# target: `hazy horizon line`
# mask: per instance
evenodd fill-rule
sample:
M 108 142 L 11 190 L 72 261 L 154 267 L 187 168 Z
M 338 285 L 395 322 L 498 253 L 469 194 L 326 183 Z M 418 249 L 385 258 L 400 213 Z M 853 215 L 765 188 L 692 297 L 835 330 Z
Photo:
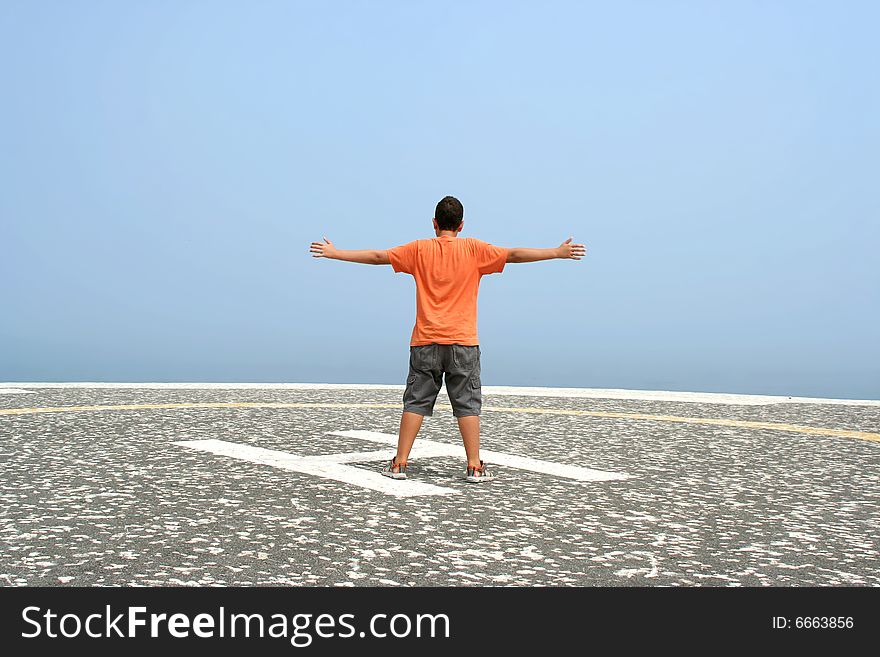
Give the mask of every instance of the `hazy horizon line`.
M 813 403 L 880 406 L 880 400 L 776 395 L 724 392 L 659 390 L 616 388 L 591 388 L 540 386 L 511 386 L 485 385 L 481 387 L 485 393 L 505 396 L 572 397 L 583 398 L 694 402 L 757 405 L 776 403 Z M 18 388 L 116 388 L 247 389 L 373 389 L 402 390 L 406 387 L 402 384 L 294 382 L 202 382 L 170 381 L 166 382 L 150 381 L 6 381 L 0 383 L 0 392 L 14 390 Z M 440 394 L 446 394 L 443 387 Z M 21 393 L 29 392 L 21 389 Z

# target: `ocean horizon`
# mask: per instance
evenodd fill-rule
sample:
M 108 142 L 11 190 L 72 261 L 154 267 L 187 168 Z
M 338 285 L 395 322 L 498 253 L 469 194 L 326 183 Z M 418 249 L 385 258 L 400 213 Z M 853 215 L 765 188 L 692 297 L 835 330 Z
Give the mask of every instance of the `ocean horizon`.
M 840 404 L 849 405 L 880 406 L 880 399 L 859 399 L 840 397 L 822 397 L 703 391 L 658 390 L 611 388 L 482 385 L 482 391 L 489 395 L 585 398 L 682 402 L 757 405 L 784 403 Z M 289 382 L 239 382 L 131 381 L 123 382 L 97 381 L 13 382 L 0 382 L 0 394 L 23 394 L 29 392 L 26 388 L 101 388 L 186 389 L 322 389 L 405 390 L 404 384 L 365 383 Z M 439 395 L 446 395 L 445 384 Z

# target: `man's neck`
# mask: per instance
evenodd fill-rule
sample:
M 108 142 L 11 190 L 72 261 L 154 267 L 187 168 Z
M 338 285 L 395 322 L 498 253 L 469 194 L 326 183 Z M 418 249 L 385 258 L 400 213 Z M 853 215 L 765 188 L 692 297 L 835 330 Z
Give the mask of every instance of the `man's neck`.
M 437 237 L 447 236 L 450 237 L 457 237 L 458 231 L 452 231 L 440 230 L 442 231 L 437 231 Z

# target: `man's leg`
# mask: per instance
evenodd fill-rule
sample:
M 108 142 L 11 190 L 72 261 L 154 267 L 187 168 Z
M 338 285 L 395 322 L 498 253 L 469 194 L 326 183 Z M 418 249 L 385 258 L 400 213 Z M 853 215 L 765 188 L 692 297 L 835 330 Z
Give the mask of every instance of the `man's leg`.
M 439 368 L 439 345 L 433 344 L 410 347 L 410 361 L 406 387 L 403 395 L 404 409 L 400 423 L 398 446 L 395 462 L 400 463 L 406 462 L 415 439 L 421 427 L 424 417 L 432 415 L 434 406 L 442 383 L 442 372 Z
M 481 462 L 479 454 L 480 442 L 480 416 L 476 415 L 457 418 L 460 431 L 466 452 L 468 467 L 479 467 Z
M 404 411 L 401 418 L 398 443 L 397 451 L 395 463 L 406 463 L 414 442 L 422 424 L 424 416 L 420 414 L 406 411 Z
M 480 384 L 480 348 L 476 345 L 464 345 L 454 344 L 451 348 L 451 359 L 445 380 L 447 392 L 456 417 L 466 452 L 468 468 L 481 466 L 479 453 L 480 443 L 480 414 L 482 399 Z

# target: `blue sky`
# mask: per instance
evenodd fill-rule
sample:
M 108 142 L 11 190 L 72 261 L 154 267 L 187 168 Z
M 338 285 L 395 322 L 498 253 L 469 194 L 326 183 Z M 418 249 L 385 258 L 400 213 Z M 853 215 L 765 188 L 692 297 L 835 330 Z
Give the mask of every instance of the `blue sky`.
M 431 216 L 438 198 L 453 193 L 465 203 L 466 235 L 507 246 L 554 247 L 570 235 L 589 248 L 585 260 L 509 265 L 503 274 L 482 279 L 479 322 L 484 384 L 607 387 L 880 398 L 880 185 L 880 116 L 876 3 L 720 2 L 511 3 L 507 2 L 4 2 L 0 7 L 0 176 L 1 380 L 404 382 L 414 313 L 414 281 L 387 268 L 311 259 L 307 244 L 326 235 L 341 248 L 386 248 L 431 235 Z

